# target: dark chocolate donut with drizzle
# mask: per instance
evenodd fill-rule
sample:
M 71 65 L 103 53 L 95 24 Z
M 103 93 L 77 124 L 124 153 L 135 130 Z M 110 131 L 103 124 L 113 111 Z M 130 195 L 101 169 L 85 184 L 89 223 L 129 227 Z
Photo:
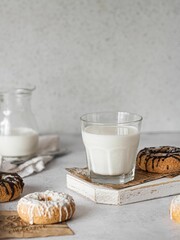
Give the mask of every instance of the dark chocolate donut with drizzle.
M 13 200 L 19 197 L 23 190 L 24 185 L 23 180 L 20 176 L 16 173 L 0 172 L 0 202 L 5 202 Z
M 180 148 L 171 146 L 161 146 L 159 147 L 151 147 L 140 150 L 137 156 L 137 162 L 139 167 L 143 170 L 148 172 L 161 173 L 172 173 L 180 171 Z

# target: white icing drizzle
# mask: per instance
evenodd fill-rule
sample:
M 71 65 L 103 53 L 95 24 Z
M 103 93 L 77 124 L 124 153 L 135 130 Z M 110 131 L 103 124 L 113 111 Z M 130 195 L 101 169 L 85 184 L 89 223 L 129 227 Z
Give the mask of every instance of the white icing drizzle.
M 17 207 L 18 211 L 20 211 L 21 203 L 26 205 L 28 208 L 29 223 L 32 224 L 34 223 L 34 210 L 36 209 L 39 216 L 45 216 L 49 218 L 49 219 L 54 217 L 53 216 L 54 212 L 53 211 L 54 207 L 59 209 L 59 223 L 60 221 L 61 223 L 62 219 L 63 212 L 65 212 L 65 220 L 71 218 L 73 213 L 71 204 L 75 206 L 73 198 L 67 194 L 63 193 L 59 193 L 54 191 L 50 191 L 48 190 L 44 192 L 37 192 L 29 194 L 19 200 Z M 70 212 L 67 210 L 70 209 Z M 61 210 L 63 209 L 64 211 Z
M 12 175 L 8 174 L 10 175 L 2 174 L 2 179 L 7 180 L 11 179 L 10 180 L 11 182 L 15 184 L 19 182 L 19 178 L 15 175 Z

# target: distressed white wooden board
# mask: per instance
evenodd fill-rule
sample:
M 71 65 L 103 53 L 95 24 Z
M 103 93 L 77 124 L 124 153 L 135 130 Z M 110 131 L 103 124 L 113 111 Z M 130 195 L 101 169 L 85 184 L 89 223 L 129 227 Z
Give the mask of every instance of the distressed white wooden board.
M 134 186 L 118 190 L 96 185 L 79 178 L 68 173 L 67 176 L 67 187 L 72 190 L 76 192 L 97 203 L 108 204 L 118 205 L 122 205 L 151 199 L 169 196 L 171 195 L 180 194 L 180 175 L 176 177 L 172 178 L 163 178 L 149 182 Z

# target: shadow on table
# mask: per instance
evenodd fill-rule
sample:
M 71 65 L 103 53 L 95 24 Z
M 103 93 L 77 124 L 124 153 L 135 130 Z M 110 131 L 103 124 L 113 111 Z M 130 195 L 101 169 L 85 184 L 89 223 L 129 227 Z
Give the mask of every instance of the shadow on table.
M 92 209 L 86 206 L 78 205 L 76 203 L 76 208 L 75 215 L 73 217 L 74 220 L 78 219 L 83 218 L 90 215 L 92 211 Z
M 43 190 L 42 191 L 42 186 L 32 185 L 30 185 L 26 184 L 24 188 L 23 192 L 21 196 L 22 197 L 30 193 L 37 192 L 42 192 Z

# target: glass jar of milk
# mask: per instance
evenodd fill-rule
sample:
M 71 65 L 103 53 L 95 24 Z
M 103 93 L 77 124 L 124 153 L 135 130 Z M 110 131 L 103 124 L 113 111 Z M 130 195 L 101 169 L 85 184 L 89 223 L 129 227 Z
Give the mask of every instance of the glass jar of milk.
M 99 183 L 110 183 L 115 184 L 128 182 L 134 179 L 135 173 L 136 157 L 140 136 L 140 132 L 142 117 L 136 114 L 125 112 L 102 112 L 98 113 L 94 113 L 86 114 L 81 117 L 81 122 L 82 134 L 83 142 L 85 147 L 87 158 L 87 163 L 90 175 L 91 181 Z
M 2 91 L 0 91 L 0 148 L 0 154 L 3 160 L 10 161 L 21 161 L 28 160 L 36 154 L 38 145 L 38 135 L 37 124 L 34 116 L 31 110 L 31 97 L 32 93 L 35 89 L 35 87 L 15 88 L 11 88 L 7 87 Z

